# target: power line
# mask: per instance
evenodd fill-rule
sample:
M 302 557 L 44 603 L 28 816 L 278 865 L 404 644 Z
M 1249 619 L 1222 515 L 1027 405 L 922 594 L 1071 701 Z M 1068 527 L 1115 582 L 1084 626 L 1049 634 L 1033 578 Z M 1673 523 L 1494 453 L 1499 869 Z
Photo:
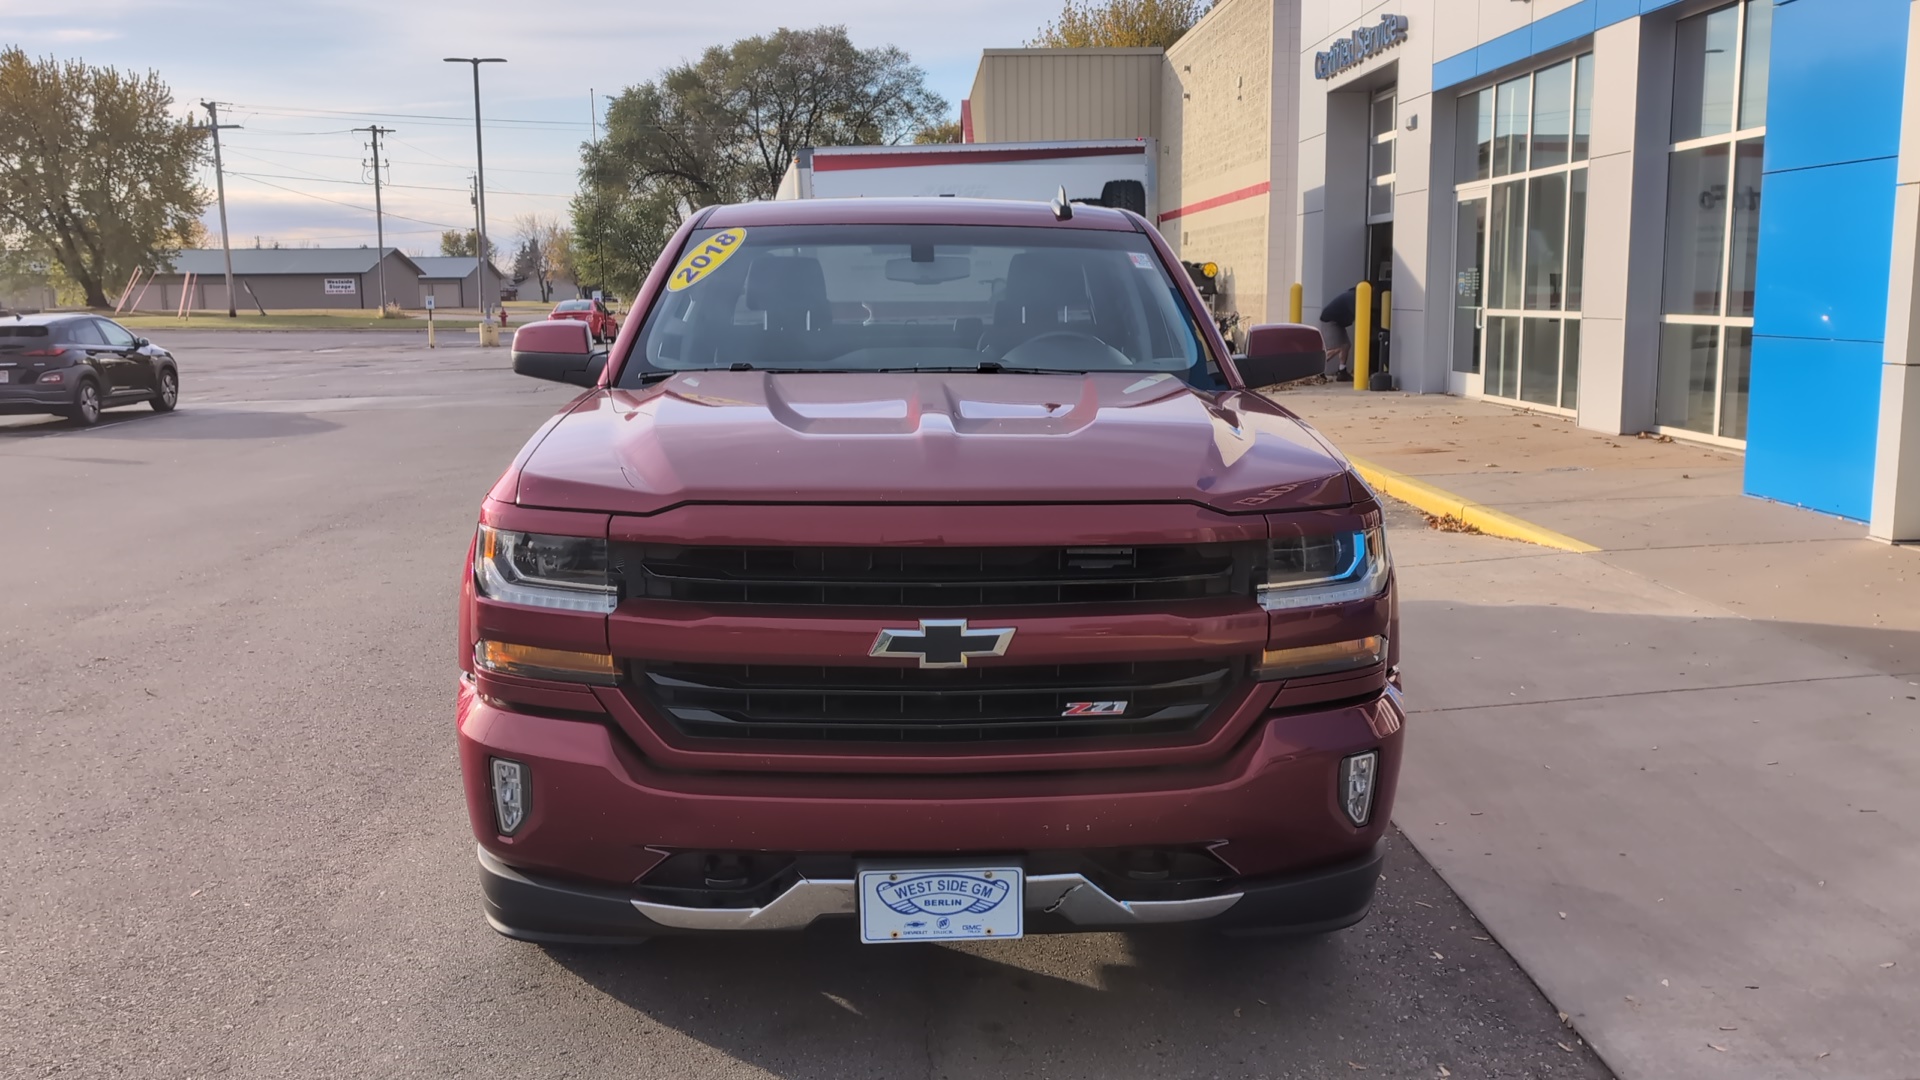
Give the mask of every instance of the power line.
M 315 174 L 296 176 L 277 174 L 244 173 L 229 171 L 227 175 L 244 176 L 251 178 L 268 177 L 278 179 L 303 180 L 364 187 L 369 185 L 367 181 L 343 180 L 325 177 Z M 385 188 L 458 193 L 470 192 L 470 188 L 404 184 L 382 181 Z M 572 199 L 575 195 L 562 193 L 539 193 L 497 189 L 490 189 L 497 193 L 530 197 Z
M 450 115 L 395 113 L 371 111 L 351 111 L 240 104 L 235 104 L 235 108 L 286 116 L 334 117 L 355 118 L 368 117 L 436 121 L 451 121 L 465 126 L 472 118 Z M 492 125 L 517 125 L 563 129 L 575 129 L 592 126 L 587 123 L 572 121 L 492 117 L 485 122 Z
M 348 203 L 278 184 L 253 174 L 236 172 L 228 175 L 251 180 L 284 191 L 319 201 L 368 213 L 375 212 L 373 208 L 356 204 Z M 461 227 L 399 214 L 389 214 L 388 216 L 433 226 L 442 230 L 457 229 Z
M 260 147 L 246 147 L 251 151 L 280 155 L 288 155 L 358 161 L 359 157 L 355 155 L 339 154 Z M 431 168 L 447 168 L 471 172 L 467 165 L 441 158 L 438 162 L 409 161 L 396 159 L 399 164 Z M 577 172 L 557 170 L 544 170 L 497 168 L 496 171 L 521 174 L 577 177 Z M 430 156 L 440 157 L 432 152 L 400 140 L 390 140 L 390 142 L 408 147 Z M 234 148 L 229 142 L 228 148 L 231 152 Z

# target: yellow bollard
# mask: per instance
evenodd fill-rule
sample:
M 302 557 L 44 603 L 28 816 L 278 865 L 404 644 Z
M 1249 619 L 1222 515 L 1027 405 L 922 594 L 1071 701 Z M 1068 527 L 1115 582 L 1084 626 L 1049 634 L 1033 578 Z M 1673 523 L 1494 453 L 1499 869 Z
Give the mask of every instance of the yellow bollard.
M 1363 391 L 1368 389 L 1372 330 L 1372 285 L 1363 281 L 1356 286 L 1355 299 L 1355 318 L 1353 331 L 1354 388 Z
M 1291 285 L 1289 303 L 1289 322 L 1299 325 L 1303 320 L 1303 285 L 1297 281 Z

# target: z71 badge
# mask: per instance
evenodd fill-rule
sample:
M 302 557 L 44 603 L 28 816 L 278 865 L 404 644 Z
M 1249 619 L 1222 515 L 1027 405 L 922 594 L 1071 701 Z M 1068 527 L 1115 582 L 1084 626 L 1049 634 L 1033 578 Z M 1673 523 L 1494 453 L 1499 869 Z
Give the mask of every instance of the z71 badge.
M 1121 715 L 1125 713 L 1129 703 L 1125 700 L 1114 701 L 1070 702 L 1060 715 L 1065 716 L 1110 715 Z

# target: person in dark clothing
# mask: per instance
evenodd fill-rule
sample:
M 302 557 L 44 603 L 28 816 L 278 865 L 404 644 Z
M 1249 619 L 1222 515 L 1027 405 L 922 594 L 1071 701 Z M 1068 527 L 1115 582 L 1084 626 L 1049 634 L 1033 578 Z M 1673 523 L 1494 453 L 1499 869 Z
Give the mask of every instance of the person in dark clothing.
M 1351 330 L 1356 317 L 1357 287 L 1350 287 L 1327 303 L 1318 316 L 1329 360 L 1337 361 L 1336 377 L 1344 378 L 1349 375 L 1349 356 L 1351 345 Z

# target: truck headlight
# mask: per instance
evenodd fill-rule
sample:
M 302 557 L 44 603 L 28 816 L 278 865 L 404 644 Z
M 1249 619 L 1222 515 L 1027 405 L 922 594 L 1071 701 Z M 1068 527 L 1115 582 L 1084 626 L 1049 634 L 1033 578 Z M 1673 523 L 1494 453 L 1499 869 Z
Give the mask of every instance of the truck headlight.
M 612 613 L 618 602 L 617 590 L 609 576 L 608 544 L 605 539 L 518 532 L 480 525 L 474 571 L 477 591 L 490 599 L 529 606 L 603 614 Z
M 1270 541 L 1268 565 L 1263 581 L 1257 586 L 1258 601 L 1268 610 L 1282 610 L 1363 600 L 1377 596 L 1385 588 L 1390 562 L 1382 530 L 1376 527 L 1358 531 L 1292 537 Z

